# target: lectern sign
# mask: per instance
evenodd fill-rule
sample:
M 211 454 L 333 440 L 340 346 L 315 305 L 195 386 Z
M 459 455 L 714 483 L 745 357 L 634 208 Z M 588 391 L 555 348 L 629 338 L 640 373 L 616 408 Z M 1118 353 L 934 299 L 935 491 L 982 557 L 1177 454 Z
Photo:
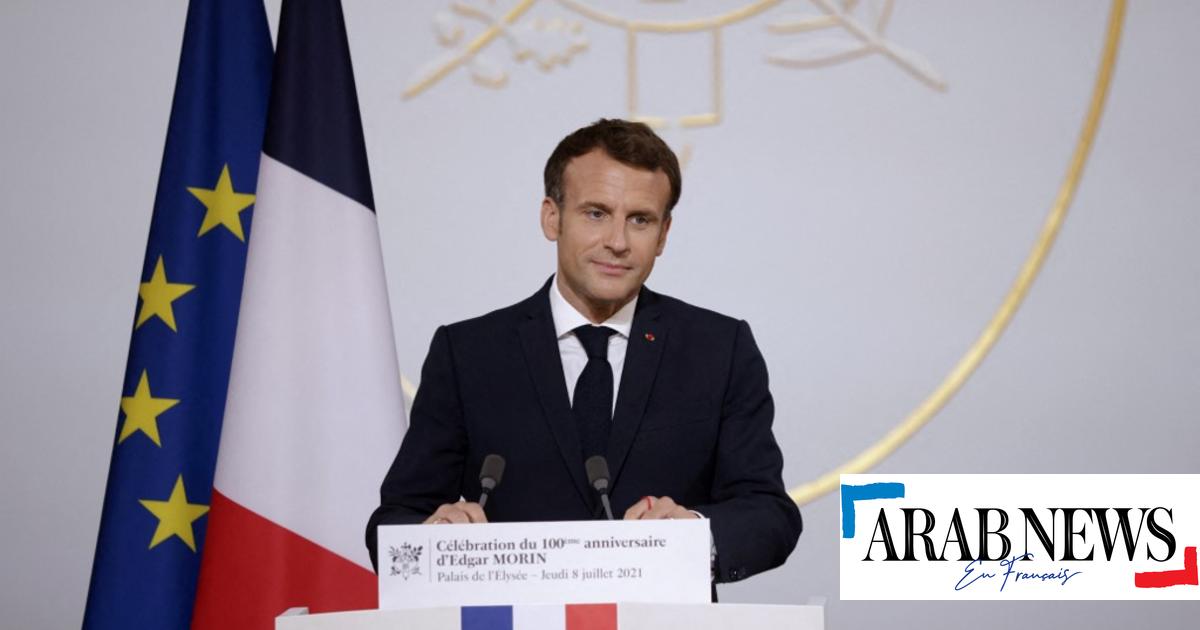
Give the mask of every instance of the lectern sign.
M 379 528 L 379 608 L 401 608 L 501 604 L 620 602 L 696 603 L 710 602 L 710 528 L 706 520 L 658 520 L 654 521 L 594 521 L 383 526 Z

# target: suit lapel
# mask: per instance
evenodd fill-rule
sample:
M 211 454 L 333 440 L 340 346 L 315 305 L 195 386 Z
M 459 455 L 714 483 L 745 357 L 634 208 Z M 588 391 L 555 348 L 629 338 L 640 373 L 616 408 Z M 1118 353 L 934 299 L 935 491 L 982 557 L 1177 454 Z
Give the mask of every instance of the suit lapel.
M 648 289 L 642 288 L 627 347 L 623 371 L 618 390 L 617 399 L 609 445 L 607 454 L 613 486 L 617 483 L 626 458 L 639 429 L 655 379 L 666 342 L 668 331 L 667 321 L 660 317 L 660 300 L 658 295 Z
M 561 360 L 548 298 L 549 282 L 528 301 L 527 318 L 518 325 L 524 355 L 548 425 L 558 445 L 565 464 L 583 501 L 591 506 L 591 495 L 584 476 L 581 446 L 577 428 L 571 412 Z

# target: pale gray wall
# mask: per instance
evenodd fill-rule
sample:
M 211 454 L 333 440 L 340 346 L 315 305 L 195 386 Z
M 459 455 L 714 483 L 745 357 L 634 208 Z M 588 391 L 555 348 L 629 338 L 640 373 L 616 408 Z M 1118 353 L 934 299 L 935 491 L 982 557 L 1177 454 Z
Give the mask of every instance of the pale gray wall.
M 783 69 L 762 62 L 782 42 L 762 29 L 783 10 L 725 29 L 726 112 L 721 126 L 666 135 L 695 147 L 670 243 L 650 282 L 657 290 L 750 320 L 771 368 L 788 484 L 804 482 L 845 460 L 897 422 L 936 385 L 990 317 L 1029 249 L 1065 170 L 1095 73 L 1107 8 L 1102 2 L 943 2 L 898 0 L 888 34 L 897 43 L 922 54 L 950 83 L 947 93 L 934 92 L 878 56 L 816 71 Z M 72 628 L 82 615 L 140 269 L 186 9 L 183 2 L 66 3 L 7 0 L 0 8 L 0 196 L 4 225 L 0 232 L 0 384 L 5 418 L 0 467 L 0 609 L 4 627 Z M 932 424 L 879 468 L 883 472 L 1199 472 L 1200 346 L 1200 230 L 1199 3 L 1131 2 L 1111 99 L 1083 184 L 1045 271 L 995 352 Z M 623 34 L 587 22 L 588 51 L 549 74 L 512 61 L 500 46 L 488 54 L 512 73 L 501 91 L 475 86 L 462 69 L 416 99 L 402 100 L 399 93 L 418 67 L 439 53 L 430 20 L 446 1 L 351 0 L 346 7 L 376 193 L 402 371 L 415 379 L 434 326 L 508 304 L 532 292 L 552 269 L 553 250 L 536 229 L 541 164 L 561 134 L 599 115 L 624 115 Z M 838 603 L 835 502 L 827 497 L 805 508 L 806 532 L 786 568 L 722 590 L 726 601 L 801 602 L 811 595 L 828 596 L 830 627 L 1008 628 L 1016 625 L 1193 628 L 1194 603 Z M 645 41 L 647 101 L 668 109 L 699 94 L 702 41 Z M 669 15 L 721 4 L 691 0 L 640 8 Z M 535 13 L 563 15 L 555 3 L 543 0 Z M 790 10 L 812 13 L 809 2 L 793 1 Z

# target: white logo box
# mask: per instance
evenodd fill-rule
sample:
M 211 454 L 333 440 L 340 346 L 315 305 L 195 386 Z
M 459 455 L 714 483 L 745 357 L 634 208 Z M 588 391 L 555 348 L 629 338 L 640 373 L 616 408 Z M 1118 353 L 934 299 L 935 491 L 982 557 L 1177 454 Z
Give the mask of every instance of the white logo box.
M 842 520 L 839 524 L 840 598 L 850 600 L 1120 600 L 1200 599 L 1195 552 L 1200 545 L 1200 475 L 842 475 Z M 988 534 L 988 558 L 980 557 L 980 523 L 986 517 L 988 531 L 1001 530 L 1011 545 L 1002 559 L 1003 537 Z M 964 538 L 969 557 L 964 561 L 959 538 Z M 942 559 L 929 560 L 929 548 Z M 954 517 L 956 507 L 959 515 L 960 535 Z

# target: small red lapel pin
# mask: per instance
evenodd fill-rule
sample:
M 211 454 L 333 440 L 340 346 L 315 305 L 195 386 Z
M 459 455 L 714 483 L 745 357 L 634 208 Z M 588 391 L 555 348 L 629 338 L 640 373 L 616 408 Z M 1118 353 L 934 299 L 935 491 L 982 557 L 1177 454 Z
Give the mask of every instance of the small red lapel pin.
M 652 342 L 655 340 L 655 336 L 651 333 L 647 332 L 648 333 L 645 333 L 644 337 L 647 341 Z

